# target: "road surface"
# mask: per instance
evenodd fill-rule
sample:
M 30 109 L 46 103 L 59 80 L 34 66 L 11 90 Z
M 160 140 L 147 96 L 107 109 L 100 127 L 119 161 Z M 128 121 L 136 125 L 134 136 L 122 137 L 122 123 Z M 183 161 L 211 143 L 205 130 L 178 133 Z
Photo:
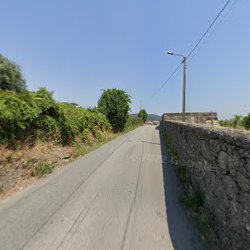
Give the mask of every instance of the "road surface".
M 0 250 L 27 249 L 37 250 L 44 249 L 64 249 L 117 250 L 186 249 L 202 249 L 197 233 L 190 223 L 184 210 L 178 200 L 178 186 L 173 172 L 167 161 L 162 155 L 162 150 L 159 133 L 155 126 L 144 126 L 118 138 L 72 163 L 65 168 L 55 172 L 35 185 L 15 195 L 0 205 Z M 164 171 L 167 176 L 163 177 L 162 163 L 165 162 Z M 166 198 L 167 210 L 165 204 L 165 195 L 170 196 Z

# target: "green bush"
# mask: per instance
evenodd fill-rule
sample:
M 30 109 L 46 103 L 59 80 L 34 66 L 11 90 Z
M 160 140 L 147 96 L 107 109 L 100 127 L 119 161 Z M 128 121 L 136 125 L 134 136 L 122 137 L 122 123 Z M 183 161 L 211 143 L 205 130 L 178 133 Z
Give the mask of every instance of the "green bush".
M 36 123 L 34 129 L 38 131 L 37 135 L 39 135 L 39 138 L 45 141 L 49 141 L 50 140 L 56 143 L 56 144 L 60 144 L 61 142 L 61 128 L 59 123 L 55 118 L 48 115 L 43 115 Z
M 26 131 L 30 129 L 33 122 L 38 118 L 40 114 L 40 110 L 36 105 L 34 101 L 32 96 L 28 92 L 24 94 L 18 94 L 14 92 L 0 90 L 0 122 L 1 128 L 0 133 L 0 137 L 2 141 L 6 141 L 14 139 L 21 136 L 21 135 L 26 133 Z
M 107 119 L 103 114 L 98 111 L 93 112 L 90 110 L 85 109 L 81 107 L 77 107 L 71 104 L 67 104 L 63 103 L 65 104 L 59 104 L 60 114 L 61 121 L 60 119 L 60 121 L 62 129 L 62 138 L 63 144 L 70 143 L 78 136 L 83 134 L 83 133 L 86 129 L 94 134 L 95 130 L 106 131 L 110 131 L 111 127 Z
M 242 125 L 248 130 L 250 129 L 250 112 L 247 116 L 243 117 L 242 121 Z
M 86 143 L 90 143 L 90 133 L 89 129 L 84 129 L 84 130 L 81 135 L 81 137 L 82 141 Z
M 0 123 L 1 127 L 0 132 L 0 141 L 2 144 L 9 143 L 25 138 L 30 135 L 34 135 L 43 140 L 52 140 L 57 143 L 60 143 L 64 145 L 71 143 L 87 129 L 89 131 L 93 133 L 93 129 L 102 131 L 103 132 L 111 130 L 111 126 L 104 114 L 101 113 L 98 109 L 88 110 L 71 104 L 63 103 L 56 103 L 53 98 L 53 93 L 47 91 L 44 87 L 35 92 L 31 92 L 25 91 L 21 93 L 0 90 Z M 99 134 L 98 138 L 102 139 Z
M 55 165 L 47 163 L 42 163 L 44 164 L 41 164 L 34 169 L 31 174 L 32 176 L 36 176 L 40 178 L 45 177 L 52 172 L 52 171 L 55 166 Z
M 49 92 L 46 88 L 41 88 L 35 92 L 30 92 L 26 90 L 26 86 L 19 66 L 0 55 L 0 144 L 14 144 L 20 140 L 25 140 L 28 138 L 33 138 L 52 141 L 65 145 L 71 143 L 76 140 L 76 137 L 81 137 L 83 141 L 87 141 L 91 132 L 98 140 L 103 140 L 104 136 L 104 132 L 111 130 L 111 126 L 105 115 L 97 108 L 87 109 L 80 107 L 75 103 L 57 103 L 53 98 L 53 92 Z
M 191 194 L 187 193 L 181 199 L 185 206 L 194 212 L 199 212 L 202 207 L 203 207 L 204 201 L 204 195 L 200 192 L 195 192 Z
M 240 128 L 244 128 L 248 130 L 250 129 L 250 112 L 247 116 L 235 115 L 232 119 L 226 120 L 220 120 L 219 122 L 220 126 L 227 127 Z
M 143 123 L 143 119 L 139 117 L 129 116 L 129 118 L 127 124 L 128 127 L 135 127 L 142 126 L 144 122 Z
M 143 122 L 145 123 L 147 119 L 147 115 L 148 116 L 146 111 L 147 110 L 143 109 L 139 111 L 138 116 L 138 117 L 142 118 Z
M 130 97 L 126 92 L 126 91 L 114 88 L 110 89 L 108 89 L 103 91 L 103 93 L 98 102 L 98 106 L 100 109 L 106 116 L 112 126 L 113 131 L 115 132 L 119 132 L 125 129 L 127 122 L 129 118 L 129 114 L 131 101 Z
M 105 136 L 102 131 L 100 131 L 98 127 L 94 126 L 92 129 L 92 132 L 95 138 L 99 141 L 104 141 L 105 140 Z
M 56 103 L 54 99 L 53 98 L 53 92 L 49 92 L 46 88 L 43 87 L 33 94 L 33 96 L 34 100 L 41 113 L 45 115 L 56 116 L 58 113 L 58 108 Z
M 20 93 L 16 93 L 11 91 L 0 90 L 0 123 L 1 127 L 0 134 L 0 140 L 3 142 L 14 141 L 22 138 L 28 135 L 33 133 L 38 130 L 43 131 L 48 135 L 58 133 L 59 128 L 59 124 L 57 121 L 59 117 L 59 112 L 57 105 L 52 97 L 52 93 L 48 92 L 45 88 L 41 88 L 41 89 L 34 93 L 26 90 Z

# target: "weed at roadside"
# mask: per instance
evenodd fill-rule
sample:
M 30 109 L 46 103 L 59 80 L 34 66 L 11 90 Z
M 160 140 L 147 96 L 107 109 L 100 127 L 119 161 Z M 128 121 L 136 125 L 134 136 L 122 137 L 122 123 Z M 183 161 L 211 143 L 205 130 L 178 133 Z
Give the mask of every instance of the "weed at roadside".
M 32 171 L 31 175 L 33 176 L 37 176 L 39 178 L 45 177 L 52 172 L 52 171 L 55 166 L 55 165 L 47 163 L 43 163 L 39 165 Z

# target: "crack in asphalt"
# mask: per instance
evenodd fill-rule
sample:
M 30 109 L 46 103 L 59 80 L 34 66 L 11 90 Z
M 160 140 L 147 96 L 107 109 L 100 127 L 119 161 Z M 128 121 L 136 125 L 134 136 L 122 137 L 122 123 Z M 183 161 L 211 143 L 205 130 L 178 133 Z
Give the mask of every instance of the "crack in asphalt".
M 57 250 L 61 247 L 68 236 L 72 231 L 73 235 L 77 230 L 83 221 L 87 216 L 91 209 L 90 208 L 91 204 L 95 201 L 99 194 L 98 192 L 94 197 L 89 204 L 82 209 L 77 217 L 74 221 L 69 229 L 65 234 L 63 238 L 56 249 Z M 73 233 L 73 228 L 77 223 L 78 221 L 78 224 L 74 231 Z M 83 215 L 84 213 L 84 215 L 81 220 L 80 218 L 82 214 Z
M 125 228 L 124 234 L 121 242 L 121 246 L 120 249 L 123 250 L 125 245 L 126 238 L 129 224 L 131 219 L 132 211 L 133 211 L 136 200 L 137 195 L 138 191 L 140 175 L 141 175 L 142 164 L 143 160 L 142 162 L 144 150 L 144 144 L 142 141 L 142 151 L 140 163 L 137 179 L 136 189 L 135 191 L 134 198 L 131 204 L 127 219 L 126 223 Z
M 123 144 L 127 142 L 127 140 L 125 140 L 121 142 L 115 150 L 114 150 L 102 161 L 100 163 L 86 178 L 86 179 L 77 186 L 63 202 L 58 206 L 44 222 L 33 234 L 22 246 L 20 249 L 21 250 L 25 248 L 28 244 L 41 230 L 47 223 L 63 206 L 66 202 L 70 200 L 70 198 L 74 195 L 76 191 L 78 191 L 83 184 L 85 184 L 86 181 L 102 166 L 104 162 L 108 160 Z M 133 136 L 132 134 L 131 138 Z

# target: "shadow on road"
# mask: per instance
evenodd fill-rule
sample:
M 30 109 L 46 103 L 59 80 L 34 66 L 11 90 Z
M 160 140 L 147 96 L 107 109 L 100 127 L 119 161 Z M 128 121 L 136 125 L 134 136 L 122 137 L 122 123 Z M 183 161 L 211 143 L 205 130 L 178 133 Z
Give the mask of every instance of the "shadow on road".
M 175 249 L 178 250 L 196 250 L 205 249 L 202 243 L 197 230 L 193 224 L 192 219 L 188 216 L 186 211 L 180 201 L 180 197 L 182 190 L 179 182 L 176 176 L 176 174 L 171 164 L 170 157 L 168 153 L 159 127 L 156 127 L 159 131 L 161 145 L 162 163 L 164 184 L 165 200 L 166 208 L 166 212 L 170 235 Z

